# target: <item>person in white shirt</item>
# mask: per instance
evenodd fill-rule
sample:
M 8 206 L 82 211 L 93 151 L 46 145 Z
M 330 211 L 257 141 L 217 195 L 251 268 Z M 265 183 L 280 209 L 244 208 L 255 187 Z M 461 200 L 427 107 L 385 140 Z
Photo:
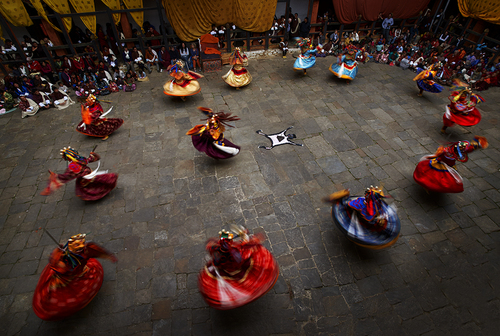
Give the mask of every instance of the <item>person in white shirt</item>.
M 149 73 L 151 73 L 151 65 L 156 65 L 158 73 L 159 71 L 160 73 L 160 67 L 158 55 L 156 51 L 155 51 L 150 45 L 146 51 L 145 57 L 146 59 L 146 66 L 148 69 Z
M 390 13 L 388 17 L 384 19 L 382 25 L 384 38 L 385 38 L 386 43 L 389 43 L 389 34 L 391 27 L 394 23 L 394 21 L 392 17 L 392 13 Z

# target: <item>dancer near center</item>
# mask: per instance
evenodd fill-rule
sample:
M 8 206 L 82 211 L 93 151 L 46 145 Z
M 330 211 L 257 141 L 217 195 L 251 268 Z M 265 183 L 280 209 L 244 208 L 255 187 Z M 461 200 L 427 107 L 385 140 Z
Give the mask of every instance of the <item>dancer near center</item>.
M 395 209 L 384 201 L 385 195 L 381 188 L 372 186 L 365 191 L 364 197 L 350 197 L 350 193 L 348 189 L 331 194 L 325 201 L 332 203 L 332 216 L 339 229 L 353 242 L 361 246 L 373 249 L 381 249 L 390 246 L 396 242 L 399 236 L 401 225 Z
M 173 79 L 164 84 L 163 88 L 166 95 L 179 97 L 183 100 L 186 100 L 186 96 L 191 96 L 196 94 L 201 91 L 200 83 L 196 80 L 203 77 L 202 75 L 192 71 L 186 70 L 184 62 L 182 60 L 178 60 L 175 64 L 168 67 L 167 69 L 170 75 Z
M 329 70 L 335 75 L 339 78 L 346 79 L 348 84 L 354 79 L 358 71 L 357 62 L 356 58 L 361 54 L 361 50 L 359 50 L 352 45 L 346 47 L 344 54 L 337 59 L 338 63 L 337 64 L 333 63 L 330 67 Z
M 219 238 L 213 238 L 208 241 L 206 247 L 211 259 L 199 273 L 199 289 L 206 302 L 215 309 L 225 310 L 236 308 L 252 302 L 265 294 L 274 286 L 279 274 L 279 268 L 273 256 L 266 248 L 261 245 L 262 238 L 254 235 L 249 237 L 247 229 L 241 228 L 234 230 L 236 235 L 223 230 L 219 234 Z M 236 237 L 241 239 L 235 241 Z
M 440 62 L 439 62 L 432 65 L 428 70 L 424 70 L 419 67 L 417 71 L 417 76 L 413 80 L 417 82 L 417 85 L 420 91 L 418 96 L 422 96 L 424 90 L 433 93 L 438 93 L 442 91 L 443 87 L 432 80 L 436 77 L 438 69 L 442 66 Z
M 248 59 L 246 55 L 242 55 L 238 46 L 230 57 L 230 63 L 232 67 L 222 78 L 226 83 L 233 87 L 239 88 L 248 85 L 252 81 L 252 77 L 250 73 L 246 70 L 245 66 L 248 66 Z
M 95 258 L 104 258 L 116 263 L 117 259 L 114 255 L 102 247 L 92 242 L 85 243 L 86 234 L 79 234 L 71 237 L 65 245 L 53 250 L 50 256 L 49 263 L 43 270 L 34 293 L 32 304 L 34 312 L 39 318 L 49 321 L 64 319 L 82 309 L 91 302 L 102 286 L 104 274 L 101 264 Z
M 316 59 L 315 52 L 321 50 L 321 46 L 313 47 L 309 38 L 304 38 L 298 42 L 299 48 L 300 46 L 301 53 L 296 59 L 294 63 L 294 70 L 303 70 L 305 76 L 308 73 L 305 71 L 315 65 Z
M 64 184 L 76 178 L 76 187 L 75 191 L 77 196 L 86 201 L 92 201 L 100 199 L 105 196 L 116 187 L 118 175 L 114 173 L 100 172 L 97 169 L 93 171 L 88 167 L 88 163 L 99 161 L 101 156 L 91 151 L 89 158 L 82 157 L 75 149 L 68 147 L 61 150 L 62 159 L 69 161 L 68 167 L 64 174 L 57 174 L 49 171 L 50 175 L 48 186 L 41 194 L 44 195 L 49 195 L 53 192 L 58 189 Z
M 81 133 L 89 136 L 100 137 L 104 140 L 108 139 L 108 137 L 122 125 L 124 121 L 120 118 L 104 118 L 104 116 L 111 111 L 111 109 L 103 115 L 103 108 L 95 96 L 91 94 L 87 98 L 85 104 L 82 104 L 81 109 L 82 120 L 77 126 L 76 130 Z
M 457 124 L 461 126 L 472 126 L 478 124 L 481 120 L 481 115 L 479 111 L 475 106 L 479 103 L 485 101 L 482 97 L 476 94 L 474 94 L 467 84 L 457 79 L 453 80 L 452 94 L 449 96 L 450 104 L 447 105 L 446 110 L 443 116 L 443 126 L 441 130 L 442 133 L 446 133 L 446 129 Z
M 222 112 L 214 113 L 211 109 L 203 107 L 197 107 L 200 110 L 208 116 L 206 124 L 197 125 L 187 132 L 186 135 L 191 135 L 193 144 L 196 149 L 201 152 L 205 152 L 209 156 L 216 159 L 225 159 L 230 158 L 238 154 L 241 148 L 224 138 L 225 126 L 232 127 L 228 122 L 240 120 L 237 116 L 231 116 L 231 113 L 226 113 Z
M 440 193 L 459 193 L 464 191 L 463 183 L 463 179 L 454 168 L 456 160 L 463 162 L 468 162 L 468 153 L 480 148 L 488 148 L 488 143 L 485 137 L 476 136 L 473 141 L 463 141 L 455 142 L 447 146 L 443 146 L 439 147 L 435 154 L 422 157 L 414 172 L 413 177 L 416 182 L 427 190 Z

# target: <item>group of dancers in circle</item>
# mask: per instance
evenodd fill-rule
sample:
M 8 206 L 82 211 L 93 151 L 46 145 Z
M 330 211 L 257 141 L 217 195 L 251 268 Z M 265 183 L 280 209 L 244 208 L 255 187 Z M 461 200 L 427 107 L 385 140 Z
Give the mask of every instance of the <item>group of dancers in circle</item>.
M 279 274 L 279 267 L 274 257 L 262 244 L 264 237 L 250 234 L 245 228 L 233 226 L 231 232 L 224 230 L 207 242 L 206 249 L 211 258 L 200 272 L 198 282 L 200 292 L 207 303 L 217 309 L 224 310 L 236 308 L 254 301 L 269 291 L 275 283 Z M 71 237 L 66 244 L 57 246 L 50 256 L 49 263 L 42 272 L 33 299 L 33 308 L 37 316 L 45 320 L 58 320 L 68 317 L 86 306 L 98 292 L 103 282 L 103 268 L 95 258 L 106 258 L 116 263 L 116 256 L 93 242 L 86 243 L 86 234 L 78 234 Z M 333 193 L 323 200 L 332 205 L 332 219 L 341 232 L 354 243 L 365 248 L 380 249 L 393 245 L 399 239 L 401 224 L 394 205 L 386 202 L 387 196 L 381 187 L 371 185 L 362 196 L 352 197 L 347 189 Z M 463 180 L 454 167 L 456 161 L 467 162 L 469 153 L 480 148 L 487 148 L 489 142 L 483 137 L 477 136 L 471 141 L 459 141 L 440 146 L 434 154 L 425 156 L 420 160 L 413 174 L 414 180 L 429 192 L 446 193 L 463 193 Z M 61 150 L 61 157 L 69 163 L 63 175 L 50 172 L 49 184 L 42 194 L 49 195 L 67 182 L 76 179 L 76 195 L 86 201 L 94 201 L 102 198 L 112 191 L 117 183 L 118 175 L 97 169 L 93 170 L 87 165 L 100 160 L 100 156 L 92 150 L 88 157 L 82 156 L 74 148 L 66 147 Z M 200 111 L 206 116 L 205 123 L 195 126 L 185 134 L 190 135 L 194 147 L 213 159 L 229 159 L 239 154 L 241 148 L 224 137 L 225 127 L 234 127 L 230 123 L 241 119 L 229 113 L 213 111 L 209 108 L 199 107 Z M 471 126 L 480 122 L 481 116 L 475 105 L 484 100 L 465 84 L 457 81 L 454 85 L 444 114 L 441 132 L 445 133 L 447 128 L 454 125 Z M 120 118 L 106 118 L 102 106 L 95 96 L 90 95 L 81 108 L 82 120 L 76 128 L 77 132 L 90 136 L 106 139 L 124 123 Z M 184 98 L 200 92 L 200 84 L 195 80 L 203 76 L 191 71 L 186 71 L 183 62 L 179 61 L 168 69 L 173 79 L 164 85 L 165 94 Z M 222 78 L 230 85 L 237 88 L 249 84 L 252 78 L 246 69 L 247 57 L 237 48 L 231 56 L 231 70 Z M 356 55 L 360 52 L 354 47 L 348 47 L 337 63 L 330 66 L 330 71 L 339 77 L 349 81 L 355 78 L 357 71 Z M 433 81 L 440 64 L 435 64 L 427 70 L 420 70 L 415 80 L 421 92 L 442 92 L 442 87 Z M 315 64 L 314 50 L 319 47 L 313 47 L 307 38 L 299 42 L 301 52 L 294 64 L 294 69 L 305 71 Z

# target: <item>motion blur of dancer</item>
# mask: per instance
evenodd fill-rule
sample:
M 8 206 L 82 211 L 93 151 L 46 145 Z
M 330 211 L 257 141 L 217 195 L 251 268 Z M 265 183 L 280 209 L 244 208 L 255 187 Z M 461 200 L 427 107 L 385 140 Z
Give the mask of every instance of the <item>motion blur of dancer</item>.
M 181 60 L 178 60 L 175 64 L 168 67 L 169 75 L 174 78 L 163 85 L 163 89 L 165 94 L 171 96 L 176 96 L 180 98 L 185 101 L 187 96 L 191 96 L 196 94 L 200 92 L 201 90 L 200 84 L 198 83 L 197 79 L 204 77 L 200 74 L 187 70 L 185 63 Z

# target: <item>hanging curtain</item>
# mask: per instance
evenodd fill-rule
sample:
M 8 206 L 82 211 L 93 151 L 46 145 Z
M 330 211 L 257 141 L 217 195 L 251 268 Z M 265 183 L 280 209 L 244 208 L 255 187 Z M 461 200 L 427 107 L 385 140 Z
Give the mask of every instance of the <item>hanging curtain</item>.
M 392 13 L 394 19 L 407 19 L 413 17 L 418 16 L 419 12 L 426 9 L 430 0 L 414 0 L 410 1 L 392 0 L 332 0 L 336 16 L 341 24 L 349 24 L 358 21 L 360 14 L 363 20 L 370 21 L 376 21 L 379 13 L 382 13 L 384 18 L 390 13 Z
M 0 0 L 0 13 L 11 23 L 15 26 L 29 26 L 34 25 L 28 14 L 21 0 Z
M 210 31 L 212 23 L 218 26 L 228 23 L 232 23 L 242 29 L 253 32 L 263 32 L 271 28 L 276 8 L 277 0 L 255 0 L 251 1 L 245 0 L 163 0 L 163 4 L 165 8 L 167 17 L 174 30 L 181 40 L 186 41 L 191 41 Z
M 127 8 L 130 9 L 142 8 L 143 6 L 143 1 L 141 0 L 123 0 L 124 3 Z M 143 20 L 144 15 L 143 11 L 137 11 L 135 12 L 131 12 L 130 14 L 134 20 L 139 26 L 142 29 L 144 18 Z
M 106 6 L 113 10 L 119 10 L 120 8 L 120 0 L 101 0 Z M 113 18 L 115 25 L 119 23 L 120 22 L 121 14 L 117 13 L 115 13 L 114 15 L 113 13 Z
M 71 12 L 68 0 L 43 0 L 52 10 L 60 14 L 70 14 Z M 72 26 L 72 18 L 70 17 L 63 17 L 62 20 L 65 27 L 68 32 L 71 30 Z
M 464 17 L 470 17 L 487 21 L 496 24 L 500 24 L 500 0 L 492 0 L 488 1 L 482 0 L 458 0 L 459 9 L 461 13 Z
M 70 0 L 70 2 L 74 8 L 77 13 L 91 12 L 95 12 L 94 0 Z M 80 17 L 85 26 L 95 35 L 97 35 L 96 28 L 96 15 L 85 15 Z
M 41 0 L 30 0 L 30 1 L 33 6 L 37 11 L 42 18 L 54 28 L 55 31 L 61 32 L 61 30 L 51 22 L 48 18 L 42 5 Z

